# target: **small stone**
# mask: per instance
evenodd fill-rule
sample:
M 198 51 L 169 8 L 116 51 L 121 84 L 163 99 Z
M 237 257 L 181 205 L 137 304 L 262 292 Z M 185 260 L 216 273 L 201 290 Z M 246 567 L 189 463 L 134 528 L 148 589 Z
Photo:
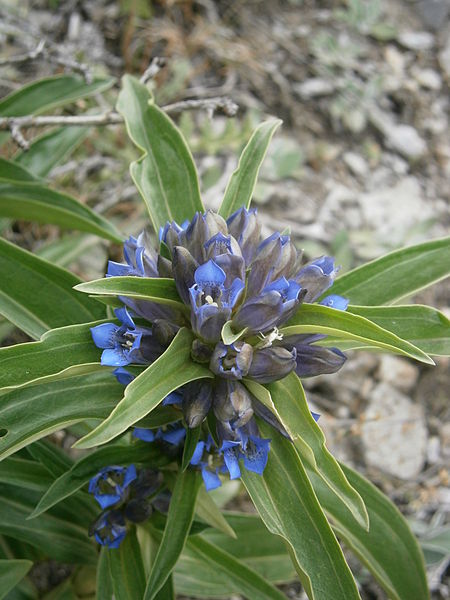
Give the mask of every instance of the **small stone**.
M 440 440 L 438 436 L 433 436 L 429 438 L 427 446 L 427 463 L 431 465 L 439 462 L 440 458 L 440 450 L 441 446 L 440 444 Z
M 352 173 L 357 176 L 363 177 L 367 175 L 368 171 L 368 165 L 365 159 L 361 156 L 355 153 L 351 152 L 346 152 L 343 156 L 344 161 Z
M 318 78 L 311 78 L 299 84 L 294 85 L 294 89 L 301 97 L 305 99 L 309 99 L 315 97 L 323 96 L 332 94 L 334 90 L 334 85 L 330 82 L 324 79 Z
M 431 33 L 424 31 L 403 31 L 398 36 L 398 42 L 403 46 L 408 49 L 418 51 L 430 49 L 434 46 L 434 37 Z
M 450 458 L 450 422 L 445 422 L 442 426 L 440 430 L 440 437 L 442 448 L 442 452 L 445 458 Z
M 408 480 L 417 477 L 424 465 L 427 446 L 427 430 L 421 406 L 412 403 L 408 397 L 386 383 L 379 383 L 372 392 L 370 402 L 364 416 L 365 420 L 361 427 L 361 437 L 365 459 L 368 465 L 379 469 L 401 479 Z
M 388 145 L 409 159 L 416 160 L 422 157 L 426 152 L 427 148 L 426 143 L 412 126 L 408 125 L 396 125 L 387 132 L 385 134 Z
M 441 67 L 448 79 L 450 79 L 450 35 L 447 39 L 447 43 L 438 55 L 439 63 Z
M 414 387 L 418 379 L 419 373 L 417 367 L 410 363 L 405 359 L 396 356 L 386 355 L 382 355 L 377 373 L 377 376 L 380 381 L 388 383 L 392 385 L 401 391 L 408 392 Z
M 423 88 L 433 90 L 437 90 L 441 89 L 442 83 L 441 77 L 437 72 L 432 69 L 421 69 L 414 72 L 414 76 L 417 81 Z

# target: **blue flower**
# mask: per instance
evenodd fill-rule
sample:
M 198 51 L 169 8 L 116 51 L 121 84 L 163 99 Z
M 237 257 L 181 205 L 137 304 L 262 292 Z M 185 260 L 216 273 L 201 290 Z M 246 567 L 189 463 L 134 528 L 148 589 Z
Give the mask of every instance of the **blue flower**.
M 134 465 L 130 465 L 129 467 L 109 466 L 102 469 L 90 480 L 88 491 L 93 494 L 95 498 L 103 510 L 112 506 L 124 500 L 129 486 L 137 477 L 136 469 Z
M 125 386 L 126 386 L 134 380 L 135 378 L 128 370 L 122 367 L 117 367 L 113 372 L 114 375 L 119 383 Z
M 222 328 L 225 323 L 230 317 L 232 309 L 243 292 L 244 283 L 239 277 L 234 280 L 229 288 L 225 288 L 226 272 L 213 260 L 209 260 L 197 268 L 194 275 L 194 285 L 189 289 L 191 302 L 191 323 L 194 331 L 207 342 L 215 342 L 219 340 Z
M 93 525 L 91 529 L 97 542 L 102 545 L 112 549 L 118 548 L 125 537 L 127 529 L 124 517 L 120 511 L 116 510 L 112 510 L 102 513 L 97 521 Z
M 322 305 L 339 310 L 345 311 L 348 307 L 349 301 L 347 298 L 334 294 L 332 294 L 324 298 L 320 303 Z
M 314 302 L 328 289 L 332 286 L 337 273 L 339 269 L 335 267 L 333 258 L 328 256 L 323 256 L 302 267 L 294 278 L 307 291 L 303 301 L 309 303 Z
M 152 345 L 151 338 L 152 333 L 150 329 L 135 326 L 134 322 L 126 308 L 118 308 L 114 311 L 117 318 L 122 322 L 121 326 L 111 323 L 105 323 L 92 328 L 91 332 L 95 345 L 100 348 L 104 349 L 101 358 L 101 365 L 120 367 L 132 363 L 139 363 L 144 364 L 149 361 L 144 354 L 143 350 L 150 349 L 148 342 Z M 146 338 L 144 348 L 140 348 L 144 338 Z
M 216 345 L 210 360 L 209 366 L 212 372 L 221 377 L 228 379 L 242 379 L 249 371 L 253 356 L 253 349 L 250 344 L 243 342 L 236 342 L 230 345 L 226 345 L 219 341 Z

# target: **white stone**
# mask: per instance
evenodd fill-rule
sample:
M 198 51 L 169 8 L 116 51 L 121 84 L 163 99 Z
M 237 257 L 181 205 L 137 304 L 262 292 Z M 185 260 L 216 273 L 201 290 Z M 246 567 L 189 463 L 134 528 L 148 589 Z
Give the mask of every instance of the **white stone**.
M 431 33 L 424 31 L 402 31 L 398 36 L 398 40 L 400 44 L 409 49 L 414 50 L 426 50 L 432 48 L 434 44 L 434 37 Z
M 415 128 L 409 125 L 399 124 L 401 125 L 396 125 L 386 131 L 385 135 L 388 145 L 405 157 L 414 160 L 421 158 L 426 152 L 427 148 L 425 140 L 421 138 Z
M 440 440 L 438 436 L 433 436 L 429 438 L 427 446 L 427 460 L 428 464 L 435 464 L 439 462 L 440 458 Z
M 379 367 L 377 373 L 379 380 L 388 383 L 392 385 L 401 391 L 408 392 L 414 387 L 418 379 L 419 373 L 417 367 L 416 367 L 405 359 L 399 357 L 386 354 L 387 355 L 381 355 Z
M 333 93 L 334 87 L 332 83 L 324 79 L 318 78 L 310 78 L 299 84 L 294 85 L 294 89 L 302 98 L 307 99 L 320 96 L 329 95 Z
M 355 175 L 363 177 L 368 174 L 368 165 L 365 159 L 361 156 L 353 152 L 346 152 L 343 156 L 344 161 L 352 173 Z
M 411 402 L 408 397 L 386 383 L 380 383 L 372 392 L 370 402 L 364 416 L 364 421 L 361 427 L 361 437 L 364 454 L 367 465 L 381 470 L 391 475 L 408 481 L 418 476 L 424 465 L 427 447 L 427 432 L 422 407 Z
M 442 69 L 446 75 L 449 80 L 450 78 L 450 36 L 447 38 L 447 42 L 443 49 L 440 52 L 438 56 L 440 65 Z
M 431 69 L 422 69 L 414 72 L 414 75 L 419 84 L 424 88 L 432 90 L 439 90 L 442 85 L 442 81 L 440 76 L 435 70 Z

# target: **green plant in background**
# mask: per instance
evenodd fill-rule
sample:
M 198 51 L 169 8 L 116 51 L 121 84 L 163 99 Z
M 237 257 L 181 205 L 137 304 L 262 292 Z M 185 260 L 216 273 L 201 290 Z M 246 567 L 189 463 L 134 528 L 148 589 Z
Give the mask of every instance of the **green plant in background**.
M 276 586 L 298 577 L 310 599 L 348 600 L 359 598 L 358 587 L 344 558 L 338 539 L 358 557 L 392 599 L 423 600 L 428 597 L 423 557 L 409 526 L 394 505 L 373 485 L 329 454 L 317 417 L 309 411 L 301 377 L 337 371 L 346 359 L 343 350 L 356 349 L 398 353 L 432 365 L 431 355 L 449 355 L 450 321 L 432 307 L 399 304 L 403 299 L 449 275 L 450 239 L 438 239 L 399 250 L 339 276 L 332 257 L 321 257 L 304 266 L 288 235 L 280 232 L 262 240 L 255 210 L 249 209 L 258 173 L 279 120 L 266 121 L 255 129 L 228 184 L 217 214 L 203 208 L 195 165 L 180 130 L 155 103 L 146 85 L 125 75 L 117 105 L 131 139 L 142 155 L 130 165 L 131 175 L 145 203 L 154 232 L 125 240 L 109 221 L 70 196 L 49 188 L 44 179 L 54 163 L 74 146 L 82 133 L 63 128 L 46 135 L 13 160 L 0 161 L 0 217 L 52 224 L 124 244 L 124 262 L 109 262 L 107 277 L 85 283 L 58 264 L 67 250 L 46 251 L 47 260 L 5 240 L 0 241 L 0 313 L 35 341 L 2 348 L 0 382 L 0 598 L 38 597 L 26 575 L 33 564 L 49 558 L 76 566 L 74 572 L 48 598 L 171 599 L 177 593 L 197 597 L 222 597 L 237 593 L 251 599 L 285 598 Z M 55 107 L 54 78 L 23 88 L 0 103 L 0 116 L 19 116 Z M 219 507 L 237 491 L 231 480 L 240 478 L 259 515 L 224 511 Z M 76 460 L 47 436 L 61 430 L 85 452 Z M 59 103 L 73 100 L 66 86 Z M 79 84 L 78 97 L 92 92 Z M 83 246 L 81 239 L 73 236 L 68 243 Z M 302 159 L 293 153 L 294 172 Z

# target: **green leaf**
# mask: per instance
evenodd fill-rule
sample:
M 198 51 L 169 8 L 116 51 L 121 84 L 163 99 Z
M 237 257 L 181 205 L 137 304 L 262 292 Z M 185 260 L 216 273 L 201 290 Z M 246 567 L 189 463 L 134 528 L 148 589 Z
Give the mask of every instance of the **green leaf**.
M 109 572 L 111 577 L 115 600 L 124 600 L 139 599 L 143 598 L 146 583 L 143 564 L 135 527 L 127 531 L 125 538 L 118 549 L 113 549 L 108 551 Z
M 211 567 L 219 577 L 221 576 L 232 584 L 238 592 L 244 595 L 250 600 L 286 600 L 286 596 L 273 585 L 264 579 L 255 571 L 237 559 L 232 555 L 200 536 L 196 536 L 189 539 L 187 545 L 190 552 L 200 561 Z
M 123 388 L 108 371 L 84 375 L 80 375 L 33 386 L 15 389 L 1 397 L 0 408 L 0 459 L 8 456 L 27 445 L 53 432 L 86 419 L 104 419 L 123 394 Z
M 339 277 L 333 285 L 333 293 L 344 295 L 349 298 L 351 304 L 372 306 L 383 304 L 392 304 L 425 288 L 447 277 L 450 273 L 450 237 L 427 242 L 395 251 L 355 269 Z
M 100 553 L 97 569 L 96 592 L 96 600 L 113 600 L 114 592 L 111 572 L 110 571 L 110 565 L 109 558 L 110 550 L 106 547 L 102 547 Z
M 4 158 L 0 157 L 0 180 L 3 181 L 32 182 L 38 181 L 37 177 L 23 167 L 12 161 L 10 161 Z
M 370 307 L 362 306 L 348 306 L 348 312 L 361 316 L 371 321 L 413 344 L 428 354 L 444 356 L 450 355 L 450 320 L 441 312 L 431 307 L 420 305 Z M 331 342 L 327 339 L 327 345 Z
M 222 512 L 204 487 L 200 487 L 197 498 L 196 513 L 199 518 L 207 524 L 228 536 L 236 540 L 236 533 L 225 518 Z
M 44 439 L 28 445 L 26 449 L 32 458 L 42 464 L 49 473 L 55 478 L 57 478 L 71 468 L 73 461 L 64 451 L 63 449 Z
M 336 503 L 329 489 L 311 471 L 310 476 L 317 494 L 322 505 L 331 518 L 337 534 L 369 570 L 384 589 L 389 597 L 395 600 L 425 600 L 429 598 L 423 557 L 416 540 L 404 518 L 392 502 L 373 485 L 347 466 L 341 465 L 343 470 L 349 481 L 361 495 L 367 507 L 370 520 L 369 532 L 355 526 L 349 511 L 341 504 Z
M 183 450 L 182 463 L 181 470 L 183 471 L 187 469 L 189 465 L 197 445 L 199 438 L 201 427 L 199 426 L 194 428 L 187 428 L 186 432 L 186 436 Z
M 124 117 L 129 137 L 142 152 L 141 158 L 130 166 L 131 175 L 145 202 L 156 233 L 168 221 L 174 220 L 180 224 L 187 219 L 191 220 L 196 211 L 204 212 L 204 208 L 201 200 L 198 177 L 191 153 L 180 131 L 166 114 L 152 102 L 152 98 L 146 86 L 130 75 L 125 75 L 122 80 L 122 89 L 118 97 L 117 109 Z
M 97 556 L 94 546 L 87 536 L 87 528 L 83 525 L 79 525 L 70 520 L 67 511 L 60 513 L 49 513 L 31 521 L 26 518 L 31 511 L 36 501 L 36 492 L 1 484 L 0 489 L 0 499 L 2 506 L 0 513 L 0 533 L 4 534 L 25 542 L 44 551 L 47 556 L 61 562 L 88 564 L 95 564 Z
M 21 458 L 10 457 L 0 462 L 0 483 L 5 483 L 31 490 L 34 490 L 42 493 L 45 490 L 53 483 L 53 479 L 44 466 L 32 460 L 28 460 Z
M 222 328 L 221 333 L 222 340 L 225 345 L 230 345 L 236 342 L 243 335 L 247 332 L 248 328 L 243 328 L 240 332 L 236 333 L 232 330 L 232 321 L 230 320 L 225 323 Z
M 310 600 L 346 600 L 359 599 L 357 588 L 339 545 L 318 502 L 295 448 L 293 444 L 264 423 L 260 423 L 261 434 L 272 439 L 267 465 L 262 476 L 247 470 L 243 471 L 241 478 L 253 502 L 269 531 L 282 537 L 287 541 L 301 581 Z
M 89 132 L 90 127 L 82 126 L 68 126 L 60 128 L 54 129 L 34 140 L 27 151 L 20 151 L 14 158 L 14 162 L 25 168 L 37 177 L 45 178 L 55 166 L 59 164 L 82 142 Z
M 90 328 L 106 321 L 98 321 L 96 322 L 69 326 L 51 330 L 45 333 L 40 341 L 26 343 L 0 348 L 0 361 L 4 368 L 0 372 L 0 388 L 15 388 L 42 378 L 66 371 L 73 373 L 73 367 L 77 365 L 99 364 L 101 351 L 93 343 Z
M 193 521 L 197 494 L 200 484 L 200 479 L 198 473 L 192 470 L 187 470 L 182 473 L 178 473 L 171 498 L 167 520 L 162 539 L 151 570 L 145 591 L 144 600 L 153 600 L 171 573 L 184 547 Z
M 142 464 L 153 467 L 162 466 L 168 462 L 169 458 L 160 454 L 158 448 L 145 443 L 139 443 L 130 447 L 116 446 L 105 447 L 87 455 L 74 464 L 70 469 L 55 480 L 42 497 L 29 518 L 35 518 L 55 505 L 82 488 L 101 468 L 113 464 L 127 465 L 132 464 Z M 0 464 L 0 481 L 1 479 L 1 462 Z
M 415 346 L 363 317 L 317 304 L 305 304 L 301 305 L 297 312 L 279 332 L 286 336 L 311 332 L 335 336 L 347 340 L 347 339 L 361 343 L 365 346 L 369 345 L 387 351 L 407 356 L 427 364 L 434 364 L 433 360 L 425 353 Z
M 34 564 L 28 560 L 0 560 L 0 600 L 4 598 L 25 576 Z
M 79 99 L 104 91 L 112 86 L 115 82 L 114 78 L 96 79 L 88 85 L 81 77 L 73 75 L 62 75 L 42 79 L 26 85 L 8 95 L 0 101 L 0 116 L 16 116 L 35 115 L 54 108 L 71 103 Z
M 116 276 L 91 281 L 74 286 L 76 290 L 89 294 L 94 294 L 118 296 L 124 296 L 146 300 L 169 305 L 180 310 L 187 311 L 186 307 L 182 302 L 177 292 L 174 280 L 167 278 L 155 278 L 128 276 Z
M 65 235 L 40 246 L 35 252 L 38 256 L 48 261 L 63 267 L 67 267 L 84 255 L 88 253 L 98 253 L 102 242 L 97 236 L 83 234 L 81 233 L 76 233 Z
M 281 125 L 282 121 L 278 119 L 272 119 L 262 123 L 256 128 L 241 155 L 237 169 L 233 173 L 228 183 L 221 206 L 219 210 L 219 214 L 226 219 L 237 210 L 242 207 L 249 208 L 259 171 L 266 154 L 271 139 L 277 128 Z
M 169 394 L 183 385 L 194 380 L 204 378 L 213 378 L 210 370 L 200 364 L 191 362 L 190 353 L 193 335 L 188 329 L 182 327 L 167 350 L 141 374 L 126 387 L 124 397 L 106 420 L 90 433 L 77 442 L 75 446 L 79 448 L 88 448 L 105 443 L 113 439 L 150 412 Z
M 364 503 L 360 496 L 352 487 L 347 480 L 338 463 L 326 447 L 324 434 L 313 418 L 309 409 L 301 382 L 295 373 L 291 374 L 279 381 L 267 385 L 267 391 L 271 394 L 268 398 L 263 395 L 255 382 L 246 381 L 245 383 L 249 390 L 253 393 L 273 411 L 286 429 L 300 455 L 302 462 L 311 466 L 317 474 L 336 496 L 335 501 L 340 501 L 350 510 L 354 518 L 359 525 L 367 529 L 369 525 L 367 513 Z
M 72 197 L 36 183 L 0 182 L 0 216 L 4 216 L 29 221 L 54 224 L 66 229 L 74 229 L 92 233 L 106 239 L 120 243 L 124 240 L 112 224 Z
M 176 600 L 174 585 L 172 576 L 169 576 L 164 585 L 155 596 L 155 600 Z
M 79 281 L 76 276 L 0 238 L 0 313 L 33 338 L 38 338 L 49 329 L 67 325 L 96 320 L 104 317 L 104 309 L 92 299 L 82 296 L 72 289 Z

